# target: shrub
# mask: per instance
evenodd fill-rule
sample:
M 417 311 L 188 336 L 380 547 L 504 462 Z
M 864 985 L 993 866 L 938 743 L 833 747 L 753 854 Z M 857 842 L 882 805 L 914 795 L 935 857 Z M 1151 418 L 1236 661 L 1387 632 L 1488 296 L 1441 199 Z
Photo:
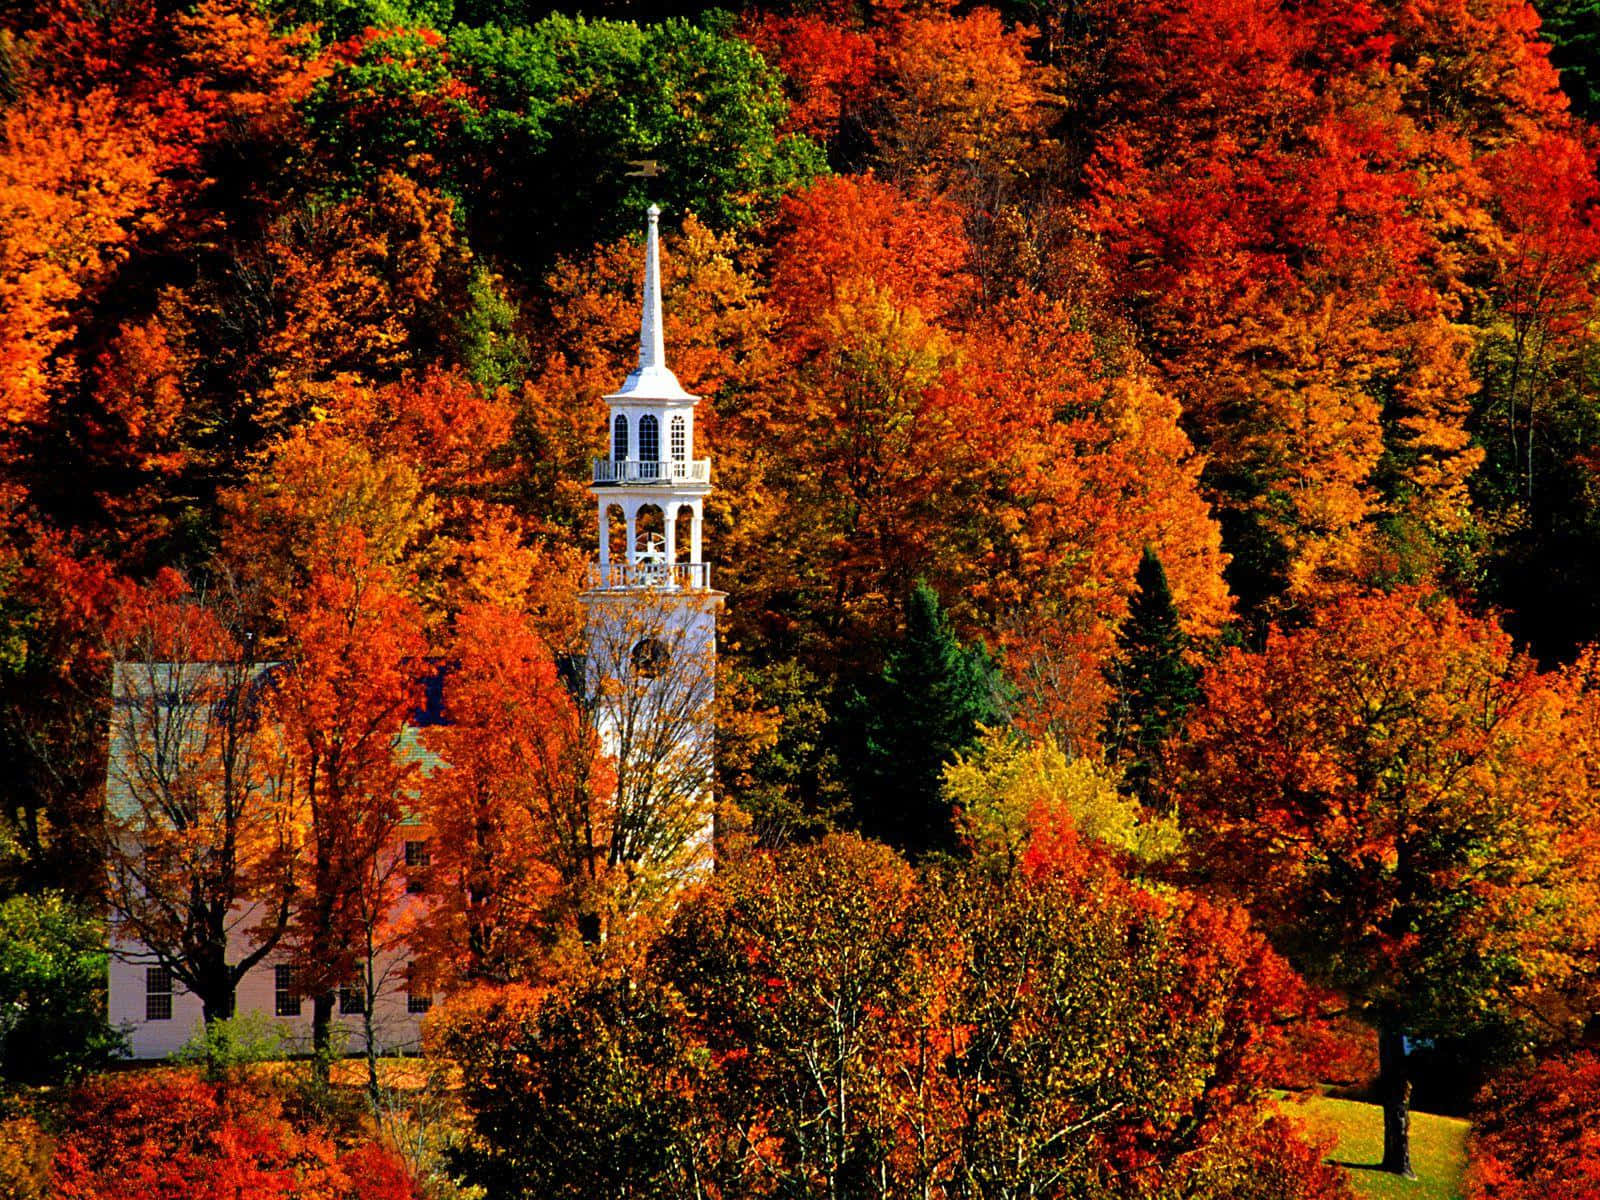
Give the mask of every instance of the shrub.
M 312 1127 L 286 1113 L 282 1095 L 270 1086 L 208 1082 L 192 1071 L 176 1069 L 97 1077 L 78 1087 L 67 1101 L 51 1180 L 57 1200 L 126 1200 L 131 1197 L 157 1197 L 168 1200 L 417 1200 L 418 1192 L 398 1158 L 369 1139 L 341 1147 L 326 1128 Z
M 107 940 L 104 924 L 58 894 L 16 895 L 0 903 L 0 1075 L 14 1082 L 33 1084 L 60 1081 L 107 1062 L 123 1050 L 123 1038 L 108 1026 L 105 1015 Z

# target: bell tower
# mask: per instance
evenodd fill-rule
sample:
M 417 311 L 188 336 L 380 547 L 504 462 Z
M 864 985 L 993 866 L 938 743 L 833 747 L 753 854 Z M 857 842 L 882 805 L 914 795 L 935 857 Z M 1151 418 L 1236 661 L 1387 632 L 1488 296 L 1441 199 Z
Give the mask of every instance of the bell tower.
M 609 456 L 594 461 L 592 492 L 598 497 L 600 515 L 598 557 L 593 583 L 596 588 L 667 586 L 705 591 L 709 588 L 709 570 L 702 557 L 703 499 L 709 491 L 710 460 L 693 458 L 696 397 L 686 393 L 666 364 L 659 274 L 658 207 L 649 208 L 639 362 L 617 391 L 607 395 Z M 625 529 L 621 558 L 613 558 L 609 509 L 621 510 Z M 663 530 L 640 537 L 639 515 L 651 509 L 661 513 Z M 679 517 L 687 511 L 691 523 L 687 548 L 678 545 Z
M 710 459 L 694 458 L 696 397 L 686 392 L 666 364 L 659 265 L 659 208 L 649 208 L 638 365 L 615 392 L 603 397 L 608 407 L 606 457 L 594 459 L 591 492 L 597 501 L 598 543 L 584 593 L 588 655 L 586 674 L 600 736 L 617 769 L 612 861 L 685 879 L 710 868 L 713 830 L 712 760 L 716 617 L 725 595 L 713 590 L 703 552 L 703 503 L 710 490 Z

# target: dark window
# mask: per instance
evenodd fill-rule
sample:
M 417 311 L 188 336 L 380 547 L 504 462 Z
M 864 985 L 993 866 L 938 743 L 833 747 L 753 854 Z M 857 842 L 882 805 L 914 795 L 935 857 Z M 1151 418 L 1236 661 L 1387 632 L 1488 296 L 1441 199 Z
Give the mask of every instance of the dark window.
M 365 999 L 365 989 L 359 985 L 344 985 L 339 988 L 339 1010 L 342 1015 L 360 1014 L 364 1013 L 366 1008 Z
M 634 669 L 644 678 L 657 678 L 665 669 L 669 659 L 669 650 L 660 640 L 647 637 L 638 642 L 632 649 L 631 659 Z
M 670 450 L 672 459 L 677 462 L 686 460 L 687 450 L 686 419 L 681 415 L 676 415 L 671 418 L 670 429 Z
M 659 426 L 656 416 L 646 414 L 639 419 L 638 441 L 639 445 L 639 459 L 643 462 L 655 462 L 659 460 Z
M 407 840 L 404 846 L 407 875 L 407 893 L 412 894 L 423 894 L 426 890 L 426 870 L 430 864 L 430 856 L 426 842 L 419 840 Z
M 408 990 L 407 997 L 407 1011 L 411 1014 L 424 1014 L 430 1011 L 433 1001 L 431 993 Z
M 146 1020 L 171 1020 L 173 1013 L 173 983 L 170 971 L 165 967 L 147 967 L 146 974 Z
M 613 452 L 612 456 L 614 461 L 623 461 L 628 458 L 629 440 L 627 419 L 625 415 L 619 414 L 615 417 L 613 424 Z
M 275 967 L 275 1014 L 280 1017 L 298 1017 L 301 1013 L 301 1000 L 293 966 L 280 964 Z

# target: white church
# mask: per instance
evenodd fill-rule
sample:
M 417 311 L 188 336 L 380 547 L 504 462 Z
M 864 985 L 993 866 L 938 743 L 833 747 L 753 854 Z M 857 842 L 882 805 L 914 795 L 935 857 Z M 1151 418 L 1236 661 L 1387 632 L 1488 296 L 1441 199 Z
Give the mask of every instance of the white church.
M 714 697 L 716 621 L 724 596 L 713 589 L 703 551 L 704 501 L 710 490 L 710 459 L 694 457 L 696 397 L 686 392 L 666 364 L 659 267 L 659 209 L 650 207 L 638 365 L 607 402 L 609 455 L 594 461 L 591 492 L 597 500 L 598 546 L 581 599 L 585 608 L 588 651 L 581 686 L 592 690 L 601 741 L 617 768 L 613 856 L 663 863 L 665 878 L 691 878 L 710 869 L 713 838 L 711 703 Z M 202 1002 L 179 985 L 161 956 L 134 938 L 112 914 L 109 1022 L 127 1033 L 133 1058 L 147 1060 L 168 1057 L 192 1041 L 203 1028 Z M 362 1052 L 369 1023 L 380 1050 L 406 1051 L 418 1049 L 422 1021 L 439 997 L 413 983 L 404 948 L 386 953 L 373 972 L 383 985 L 372 999 L 370 1021 L 362 988 L 340 988 L 334 1011 L 336 1042 L 349 1052 Z M 152 689 L 177 694 L 172 682 L 215 669 L 207 663 L 119 663 L 115 670 L 106 805 L 114 813 L 130 803 L 132 714 L 152 707 Z M 236 987 L 236 1013 L 270 1023 L 288 1050 L 310 1048 L 312 1004 L 298 991 L 287 949 L 273 949 L 250 967 Z M 393 851 L 408 877 L 401 905 L 426 905 L 427 830 L 407 825 Z M 249 933 L 262 917 L 259 904 L 230 913 L 229 961 L 242 963 L 256 946 Z M 413 728 L 395 752 L 427 757 Z M 666 796 L 689 797 L 689 803 L 663 803 Z

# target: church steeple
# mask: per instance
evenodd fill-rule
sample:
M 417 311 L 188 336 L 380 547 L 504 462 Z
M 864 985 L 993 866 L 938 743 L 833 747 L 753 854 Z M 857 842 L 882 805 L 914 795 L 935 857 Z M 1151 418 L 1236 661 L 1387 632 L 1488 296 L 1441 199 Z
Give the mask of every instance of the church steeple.
M 638 364 L 618 391 L 606 396 L 608 456 L 594 460 L 591 492 L 598 520 L 596 555 L 582 599 L 586 614 L 585 678 L 596 700 L 595 723 L 606 751 L 616 759 L 617 805 L 629 814 L 658 813 L 646 824 L 655 832 L 628 853 L 674 880 L 690 881 L 711 868 L 715 825 L 712 800 L 717 616 L 725 596 L 713 588 L 702 544 L 704 501 L 710 491 L 710 461 L 694 458 L 696 398 L 684 391 L 666 364 L 657 208 L 649 209 Z
M 658 232 L 660 209 L 653 204 L 649 209 L 638 368 L 630 373 L 620 388 L 606 399 L 645 399 L 691 401 L 696 399 L 682 388 L 674 373 L 667 367 L 661 297 Z
M 659 209 L 651 205 L 648 222 L 638 364 L 617 391 L 607 395 L 609 456 L 594 461 L 592 491 L 598 501 L 599 535 L 593 586 L 602 589 L 649 587 L 710 590 L 709 570 L 702 557 L 703 498 L 709 493 L 710 460 L 693 458 L 696 397 L 686 392 L 666 363 L 659 247 Z M 620 563 L 613 558 L 610 524 L 613 507 L 622 512 L 625 542 Z M 680 517 L 687 519 L 687 537 L 678 537 Z

